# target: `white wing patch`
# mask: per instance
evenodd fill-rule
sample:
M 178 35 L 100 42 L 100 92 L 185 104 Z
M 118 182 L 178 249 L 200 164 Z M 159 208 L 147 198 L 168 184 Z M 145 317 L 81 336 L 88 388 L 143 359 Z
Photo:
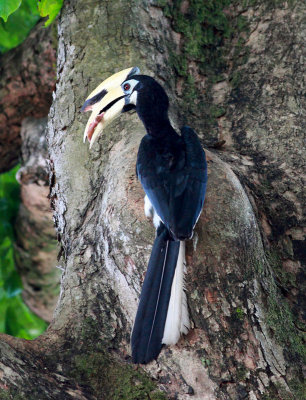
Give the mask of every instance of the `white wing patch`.
M 144 200 L 144 211 L 147 218 L 152 218 L 153 216 L 153 207 L 147 195 L 145 195 Z
M 153 219 L 153 223 L 156 229 L 159 227 L 161 221 L 162 221 L 161 219 L 156 212 L 147 195 L 144 198 L 144 210 L 146 217 L 151 218 Z

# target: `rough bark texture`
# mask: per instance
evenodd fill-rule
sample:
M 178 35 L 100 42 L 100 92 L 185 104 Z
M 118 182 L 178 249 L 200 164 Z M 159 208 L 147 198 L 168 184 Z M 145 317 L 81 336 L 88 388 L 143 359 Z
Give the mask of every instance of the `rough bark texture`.
M 21 187 L 21 202 L 15 228 L 17 237 L 15 249 L 16 266 L 22 278 L 23 286 L 22 294 L 25 302 L 35 313 L 46 321 L 51 322 L 59 293 L 60 270 L 56 268 L 58 249 L 48 194 L 49 194 L 49 178 L 47 160 L 48 154 L 45 134 L 47 122 L 46 118 L 39 119 L 27 118 L 23 120 L 21 131 L 22 145 L 22 152 L 21 167 L 16 175 Z
M 22 121 L 25 117 L 32 116 L 38 118 L 45 117 L 48 113 L 52 100 L 52 91 L 55 85 L 56 45 L 56 33 L 52 36 L 52 30 L 54 27 L 43 28 L 43 23 L 39 23 L 33 30 L 23 44 L 0 57 L 0 172 L 4 172 L 10 169 L 17 163 L 20 156 L 21 144 L 20 130 Z
M 61 242 L 63 274 L 60 298 L 53 322 L 46 334 L 32 343 L 5 337 L 0 342 L 2 369 L 0 376 L 3 398 L 25 398 L 58 399 L 230 399 L 300 399 L 304 397 L 301 373 L 303 346 L 301 335 L 301 255 L 302 224 L 301 209 L 301 119 L 300 88 L 302 40 L 302 5 L 262 4 L 255 2 L 243 8 L 235 2 L 224 12 L 239 26 L 237 18 L 243 16 L 247 27 L 231 37 L 225 36 L 219 45 L 224 51 L 218 77 L 213 75 L 214 66 L 205 72 L 184 46 L 187 36 L 177 32 L 177 19 L 188 12 L 190 3 L 182 2 L 179 9 L 139 1 L 131 2 L 120 1 L 89 4 L 76 0 L 66 2 L 59 22 L 58 81 L 54 101 L 50 111 L 48 136 L 51 165 L 51 198 L 57 230 Z M 154 235 L 153 227 L 143 214 L 143 192 L 135 176 L 135 162 L 138 146 L 144 130 L 136 115 L 125 115 L 106 131 L 91 151 L 81 143 L 86 117 L 78 112 L 85 97 L 102 80 L 117 70 L 138 64 L 142 71 L 157 78 L 167 89 L 173 104 L 171 115 L 175 123 L 183 120 L 196 127 L 206 145 L 223 146 L 221 150 L 207 151 L 209 176 L 206 204 L 187 252 L 188 270 L 186 283 L 193 328 L 176 346 L 165 348 L 157 361 L 143 368 L 165 394 L 157 393 L 152 383 L 143 373 L 130 368 L 129 337 Z M 174 63 L 177 55 L 185 61 L 187 76 Z M 202 102 L 191 107 L 198 93 Z

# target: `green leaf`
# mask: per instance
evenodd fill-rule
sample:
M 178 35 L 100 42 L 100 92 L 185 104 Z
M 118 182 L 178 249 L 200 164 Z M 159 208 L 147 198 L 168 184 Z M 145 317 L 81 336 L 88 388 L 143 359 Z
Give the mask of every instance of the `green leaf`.
M 40 18 L 37 7 L 37 0 L 23 0 L 20 7 L 12 14 L 8 18 L 5 24 L 0 17 L 0 52 L 4 53 L 5 52 L 19 45 L 28 35 L 30 31 L 35 25 Z M 0 0 L 0 3 L 5 1 L 7 0 Z
M 21 296 L 19 295 L 7 301 L 7 306 L 4 318 L 4 322 L 3 331 L 9 334 L 17 337 L 21 337 L 25 339 L 32 339 L 40 335 L 47 328 L 47 324 L 31 312 L 29 310 L 23 302 Z M 0 310 L 3 305 L 0 301 Z M 1 322 L 0 325 L 1 328 Z
M 5 22 L 7 21 L 8 17 L 20 7 L 21 1 L 22 0 L 4 0 L 0 1 L 0 17 L 2 17 Z
M 45 17 L 49 16 L 49 18 L 45 23 L 46 27 L 51 24 L 58 14 L 61 9 L 63 4 L 63 0 L 42 0 L 38 2 L 38 8 L 40 15 L 40 16 Z
M 12 271 L 10 275 L 6 280 L 4 284 L 4 289 L 6 292 L 8 298 L 12 298 L 21 293 L 22 289 L 22 284 L 21 279 L 19 275 L 15 269 L 14 271 Z

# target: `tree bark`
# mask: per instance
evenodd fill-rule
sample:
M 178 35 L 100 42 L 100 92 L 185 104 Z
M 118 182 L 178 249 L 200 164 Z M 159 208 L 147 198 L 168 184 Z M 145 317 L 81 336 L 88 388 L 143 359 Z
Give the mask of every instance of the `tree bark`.
M 52 91 L 55 85 L 56 44 L 56 33 L 52 34 L 53 27 L 44 28 L 41 21 L 32 31 L 27 39 L 21 45 L 0 57 L 0 167 L 0 172 L 4 172 L 12 168 L 19 160 L 21 148 L 21 140 L 20 133 L 21 123 L 24 118 L 30 116 L 38 118 L 47 116 L 52 100 Z
M 179 10 L 156 3 L 116 1 L 90 4 L 75 0 L 65 3 L 59 23 L 58 80 L 54 101 L 49 114 L 48 139 L 50 156 L 51 200 L 61 247 L 63 273 L 60 298 L 53 321 L 46 334 L 31 343 L 1 335 L 2 371 L 0 378 L 3 398 L 29 398 L 52 399 L 232 399 L 303 399 L 301 371 L 303 346 L 301 335 L 301 241 L 302 237 L 301 182 L 302 155 L 300 151 L 302 126 L 299 77 L 303 71 L 300 61 L 302 49 L 302 3 L 292 5 L 257 3 L 243 7 L 234 2 L 223 13 L 236 23 L 241 15 L 248 28 L 222 40 L 222 76 L 216 77 L 208 70 L 201 70 L 199 62 L 186 50 L 187 36 L 178 31 L 177 19 L 188 15 L 189 2 L 181 2 Z M 130 366 L 130 333 L 154 235 L 154 229 L 143 213 L 143 191 L 135 176 L 135 163 L 139 141 L 145 132 L 136 114 L 124 115 L 104 132 L 103 136 L 90 152 L 81 142 L 87 116 L 78 114 L 85 97 L 105 78 L 117 70 L 136 65 L 145 73 L 152 75 L 164 85 L 172 102 L 171 116 L 176 126 L 184 120 L 198 129 L 205 147 L 222 148 L 207 151 L 209 177 L 206 202 L 193 239 L 188 243 L 187 256 L 188 272 L 186 282 L 188 301 L 193 327 L 177 346 L 165 347 L 157 361 L 137 370 Z M 175 55 L 185 59 L 188 76 L 183 76 L 174 63 Z M 192 107 L 191 93 L 199 93 L 201 102 Z M 159 392 L 144 371 L 156 382 Z
M 16 175 L 21 187 L 21 202 L 15 226 L 16 236 L 15 253 L 16 267 L 22 279 L 23 285 L 22 295 L 25 302 L 33 312 L 46 321 L 51 322 L 59 293 L 60 270 L 56 268 L 58 249 L 48 194 L 49 194 L 49 173 L 47 162 L 48 153 L 45 133 L 47 122 L 46 118 L 37 119 L 27 118 L 23 120 L 21 131 L 22 145 L 21 154 L 22 152 L 21 167 Z

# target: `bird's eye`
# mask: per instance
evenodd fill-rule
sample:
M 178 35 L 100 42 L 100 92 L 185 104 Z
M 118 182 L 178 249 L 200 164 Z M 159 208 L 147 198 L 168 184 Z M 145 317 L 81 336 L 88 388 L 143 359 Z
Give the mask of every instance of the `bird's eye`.
M 125 83 L 123 87 L 124 90 L 127 91 L 130 89 L 131 85 L 129 83 Z

